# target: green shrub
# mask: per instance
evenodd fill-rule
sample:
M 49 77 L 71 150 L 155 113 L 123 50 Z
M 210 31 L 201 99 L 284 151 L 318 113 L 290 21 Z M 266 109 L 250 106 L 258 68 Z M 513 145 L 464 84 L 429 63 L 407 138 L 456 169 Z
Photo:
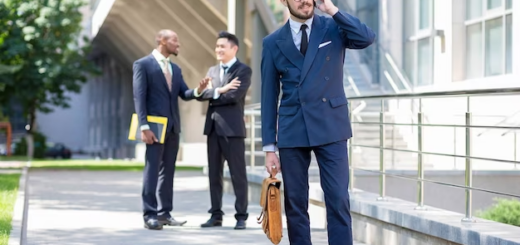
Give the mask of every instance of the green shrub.
M 45 158 L 45 153 L 47 149 L 46 144 L 46 136 L 38 132 L 33 132 L 34 150 L 34 154 L 33 158 L 36 159 L 40 159 Z M 26 156 L 27 154 L 27 144 L 26 139 L 24 136 L 16 145 L 14 155 L 17 156 Z
M 498 222 L 516 226 L 520 226 L 520 201 L 516 199 L 495 198 L 495 204 L 486 210 L 477 212 L 477 217 Z

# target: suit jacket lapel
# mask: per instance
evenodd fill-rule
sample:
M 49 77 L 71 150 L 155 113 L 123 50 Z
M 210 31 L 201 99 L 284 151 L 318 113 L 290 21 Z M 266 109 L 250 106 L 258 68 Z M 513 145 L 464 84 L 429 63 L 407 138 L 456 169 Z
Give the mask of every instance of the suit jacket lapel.
M 213 79 L 211 80 L 212 86 L 214 88 L 220 87 L 221 83 L 220 76 L 220 65 L 217 65 L 210 68 L 210 71 L 209 76 Z
M 302 72 L 300 78 L 300 84 L 304 80 L 317 54 L 319 45 L 325 36 L 328 30 L 327 26 L 322 24 L 319 16 L 315 15 L 312 25 L 312 29 L 308 46 L 303 65 Z
M 295 65 L 298 69 L 302 70 L 303 63 L 304 61 L 304 57 L 297 48 L 294 43 L 292 36 L 292 31 L 290 28 L 289 20 L 287 22 L 281 30 L 280 34 L 280 38 L 281 39 L 277 40 L 277 44 L 280 50 L 289 61 Z
M 233 72 L 238 68 L 240 62 L 237 58 L 237 61 L 230 67 L 226 73 L 225 75 L 224 73 L 223 80 L 221 86 L 223 86 L 230 82 L 235 77 L 230 77 Z

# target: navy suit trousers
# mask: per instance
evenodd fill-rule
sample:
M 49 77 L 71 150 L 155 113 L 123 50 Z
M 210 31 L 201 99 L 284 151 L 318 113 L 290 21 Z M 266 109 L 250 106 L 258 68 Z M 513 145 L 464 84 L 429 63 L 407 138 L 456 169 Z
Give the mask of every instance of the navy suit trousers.
M 285 201 L 285 210 L 290 244 L 295 245 L 311 245 L 310 232 L 310 222 L 308 212 L 309 187 L 308 180 L 308 171 L 311 159 L 311 150 L 315 153 L 320 170 L 320 183 L 324 193 L 327 215 L 327 224 L 329 245 L 353 245 L 349 194 L 348 190 L 349 180 L 349 167 L 347 147 L 347 141 L 340 141 L 330 144 L 313 147 L 291 148 L 280 148 L 279 153 L 284 187 Z

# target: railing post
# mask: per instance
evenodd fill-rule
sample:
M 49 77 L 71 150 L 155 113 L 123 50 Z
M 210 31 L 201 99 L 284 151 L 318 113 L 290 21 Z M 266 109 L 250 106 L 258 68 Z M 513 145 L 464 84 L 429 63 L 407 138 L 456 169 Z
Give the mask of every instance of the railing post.
M 457 127 L 454 127 L 454 149 L 453 154 L 456 155 L 457 155 L 457 146 L 456 148 L 457 140 Z M 453 169 L 456 170 L 457 168 L 457 157 L 452 158 L 454 159 L 454 164 Z
M 252 110 L 250 117 L 250 162 L 251 170 L 254 170 L 255 166 L 255 143 L 255 133 L 256 129 L 255 124 L 255 119 L 254 110 Z
M 354 172 L 353 153 L 353 145 L 352 147 L 353 142 L 353 138 L 352 136 L 349 140 L 349 151 L 348 149 L 349 164 L 350 168 L 349 169 L 349 188 L 350 192 L 353 192 L 354 190 Z M 354 122 L 354 119 L 352 111 L 353 111 L 352 104 L 352 102 L 349 102 L 349 112 L 351 121 Z M 353 132 L 354 130 L 354 123 L 351 123 L 351 128 Z
M 472 141 L 471 128 L 472 120 L 472 116 L 470 110 L 470 98 L 468 95 L 467 102 L 467 111 L 465 115 L 465 121 L 466 131 L 465 136 L 466 150 L 465 155 L 466 153 L 465 180 L 466 191 L 465 200 L 465 216 L 462 220 L 462 222 L 475 222 L 472 218 L 472 190 L 470 189 L 472 186 L 472 164 L 471 160 L 472 152 L 472 147 L 471 143 Z
M 384 115 L 385 105 L 384 107 L 385 100 L 381 98 L 381 102 L 380 123 L 380 195 L 377 200 L 382 201 L 386 200 L 385 196 L 386 190 L 386 179 L 384 161 L 384 156 L 385 138 Z
M 422 153 L 423 149 L 423 129 L 422 125 L 424 117 L 422 110 L 422 101 L 420 98 L 419 100 L 418 124 L 418 168 L 417 172 L 418 182 L 417 181 L 418 187 L 418 206 L 414 209 L 419 210 L 425 210 L 424 203 L 424 185 L 423 178 L 424 180 L 423 155 Z
M 514 161 L 517 161 L 517 133 L 515 130 L 514 134 L 513 138 L 514 136 Z M 514 166 L 515 169 L 517 169 L 517 163 L 515 163 Z

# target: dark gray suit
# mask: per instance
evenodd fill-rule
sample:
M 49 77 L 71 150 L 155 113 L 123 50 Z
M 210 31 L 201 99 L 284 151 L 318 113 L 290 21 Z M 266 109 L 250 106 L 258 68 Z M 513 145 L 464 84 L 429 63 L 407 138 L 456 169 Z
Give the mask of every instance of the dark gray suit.
M 204 131 L 204 135 L 207 135 L 209 180 L 210 180 L 211 208 L 208 212 L 218 219 L 225 213 L 222 212 L 223 172 L 224 160 L 227 160 L 230 169 L 234 191 L 236 198 L 235 207 L 236 211 L 235 218 L 238 220 L 246 220 L 248 217 L 247 208 L 248 204 L 247 193 L 247 182 L 245 160 L 245 142 L 246 132 L 244 118 L 244 109 L 246 93 L 251 83 L 252 69 L 238 60 L 228 69 L 221 82 L 220 75 L 220 65 L 211 67 L 208 71 L 207 76 L 212 78 L 212 84 L 213 88 L 205 90 L 202 95 L 198 100 L 209 100 Z M 233 80 L 236 76 L 241 83 L 239 88 L 220 95 L 219 99 L 213 99 L 215 89 L 222 87 Z
M 139 120 L 140 125 L 148 124 L 147 119 L 148 115 L 168 117 L 168 123 L 165 140 L 164 144 L 155 143 L 150 145 L 146 144 L 146 162 L 143 175 L 143 188 L 142 192 L 143 210 L 145 220 L 149 218 L 157 218 L 158 215 L 164 217 L 170 217 L 170 213 L 173 208 L 173 180 L 176 160 L 179 147 L 180 120 L 178 98 L 179 97 L 185 100 L 190 100 L 195 98 L 193 90 L 188 88 L 183 78 L 181 70 L 176 64 L 170 62 L 172 70 L 172 86 L 170 91 L 164 74 L 159 64 L 152 54 L 133 62 L 133 91 L 135 107 Z M 159 139 L 159 135 L 155 136 Z M 156 196 L 158 191 L 158 199 Z

